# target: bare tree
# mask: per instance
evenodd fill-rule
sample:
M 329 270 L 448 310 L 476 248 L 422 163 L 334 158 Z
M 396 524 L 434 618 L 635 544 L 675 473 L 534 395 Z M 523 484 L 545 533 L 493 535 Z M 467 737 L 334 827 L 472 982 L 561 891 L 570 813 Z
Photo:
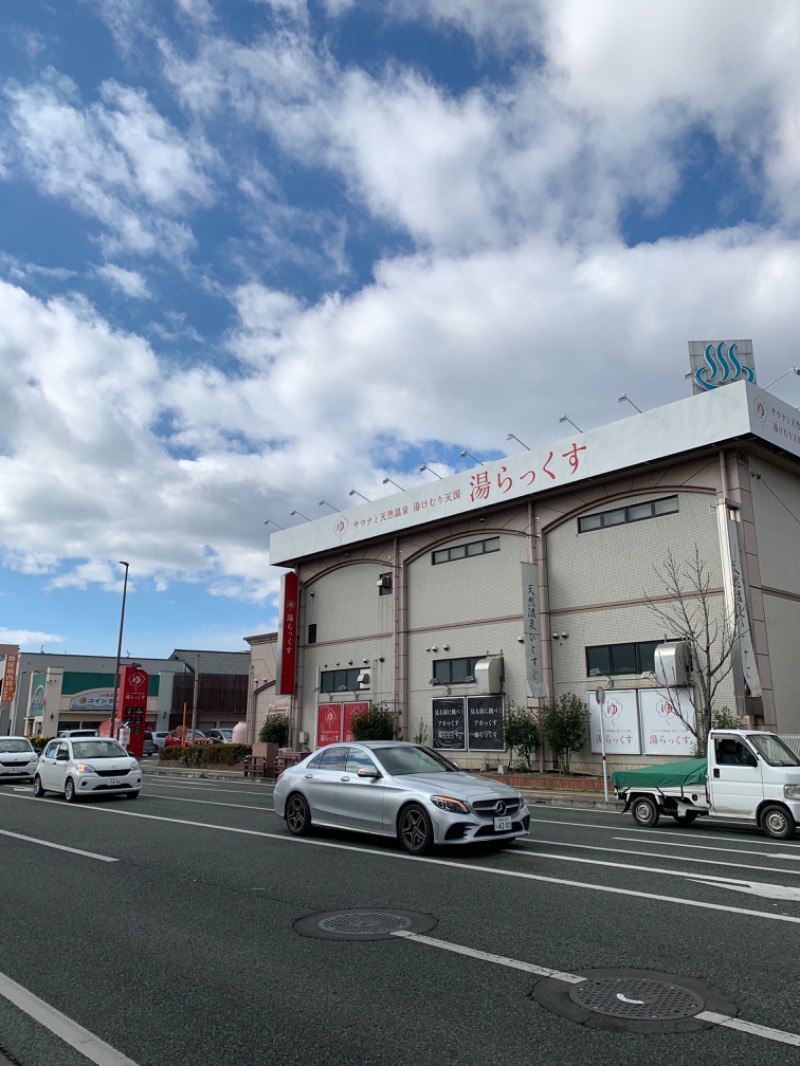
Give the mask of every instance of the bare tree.
M 653 567 L 664 591 L 664 597 L 646 596 L 648 606 L 656 618 L 678 639 L 685 640 L 690 650 L 692 679 L 695 683 L 696 703 L 693 722 L 686 714 L 674 689 L 665 685 L 676 714 L 696 738 L 698 752 L 705 752 L 708 733 L 712 726 L 715 698 L 720 686 L 732 670 L 737 637 L 734 622 L 719 593 L 712 589 L 710 574 L 696 544 L 693 555 L 681 564 L 669 550 L 663 565 Z

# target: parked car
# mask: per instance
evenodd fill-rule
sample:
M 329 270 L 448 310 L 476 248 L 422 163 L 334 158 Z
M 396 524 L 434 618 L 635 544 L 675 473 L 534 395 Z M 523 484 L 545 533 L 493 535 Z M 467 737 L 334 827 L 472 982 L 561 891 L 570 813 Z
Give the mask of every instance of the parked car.
M 206 736 L 215 743 L 233 743 L 233 732 L 232 728 L 228 729 L 224 728 L 213 728 L 206 731 Z
M 153 731 L 151 735 L 154 744 L 157 749 L 161 748 L 165 745 L 166 739 L 169 734 L 169 731 Z
M 497 844 L 509 843 L 529 832 L 530 816 L 521 795 L 507 784 L 462 772 L 458 766 L 432 749 L 409 742 L 375 741 L 329 745 L 284 770 L 274 789 L 275 812 L 285 819 L 290 833 L 300 837 L 317 825 L 399 838 L 402 848 L 414 855 L 424 855 L 436 845 L 460 845 L 483 842 Z
M 60 730 L 56 733 L 58 738 L 78 737 L 87 737 L 98 736 L 98 730 L 93 728 L 79 729 L 81 728 L 72 730 L 68 729 Z
M 80 738 L 56 738 L 46 745 L 40 757 L 35 771 L 33 789 L 34 796 L 39 797 L 50 791 L 63 793 L 65 800 L 71 802 L 88 795 L 123 794 L 135 800 L 141 790 L 142 776 L 138 761 L 126 751 L 118 741 L 99 737 Z
M 0 738 L 0 780 L 31 781 L 34 776 L 38 759 L 38 754 L 28 739 L 22 736 L 6 736 Z
M 154 740 L 154 734 L 150 731 L 145 731 L 143 741 L 143 752 L 145 756 L 149 757 L 154 754 L 158 754 L 159 750 Z
M 182 746 L 195 744 L 212 743 L 209 737 L 200 731 L 187 730 L 184 739 L 181 733 L 177 730 L 173 730 L 168 733 L 165 740 L 165 746 Z

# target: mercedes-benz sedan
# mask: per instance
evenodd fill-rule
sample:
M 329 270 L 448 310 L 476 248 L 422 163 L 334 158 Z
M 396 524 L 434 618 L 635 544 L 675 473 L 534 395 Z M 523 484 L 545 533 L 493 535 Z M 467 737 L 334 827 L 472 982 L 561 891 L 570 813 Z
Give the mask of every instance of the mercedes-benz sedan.
M 118 741 L 101 737 L 54 739 L 47 744 L 38 762 L 34 779 L 33 793 L 38 797 L 48 791 L 61 792 L 68 803 L 89 795 L 123 794 L 132 799 L 137 798 L 142 787 L 142 774 L 137 760 L 128 753 Z
M 398 838 L 405 850 L 414 855 L 423 855 L 437 845 L 461 845 L 473 843 L 505 844 L 528 833 L 530 817 L 521 795 L 506 784 L 461 771 L 458 766 L 431 749 L 408 742 L 372 741 L 335 744 L 322 748 L 284 771 L 274 789 L 275 808 L 293 835 L 305 835 L 314 826 L 329 827 Z

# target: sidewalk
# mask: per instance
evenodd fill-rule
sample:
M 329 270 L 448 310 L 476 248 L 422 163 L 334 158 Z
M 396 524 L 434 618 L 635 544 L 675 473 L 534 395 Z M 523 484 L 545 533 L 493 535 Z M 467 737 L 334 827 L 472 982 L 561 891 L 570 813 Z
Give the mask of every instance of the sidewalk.
M 609 799 L 607 804 L 602 792 L 592 791 L 563 790 L 546 788 L 529 789 L 517 788 L 530 808 L 543 805 L 552 806 L 601 809 L 613 811 L 622 811 L 622 803 L 616 800 L 613 790 L 609 789 Z M 171 765 L 161 765 L 142 758 L 140 765 L 144 776 L 165 777 L 183 779 L 195 779 L 233 781 L 244 781 L 243 770 L 225 770 L 178 767 Z M 247 777 L 246 781 L 268 786 L 273 786 L 275 782 L 271 779 Z

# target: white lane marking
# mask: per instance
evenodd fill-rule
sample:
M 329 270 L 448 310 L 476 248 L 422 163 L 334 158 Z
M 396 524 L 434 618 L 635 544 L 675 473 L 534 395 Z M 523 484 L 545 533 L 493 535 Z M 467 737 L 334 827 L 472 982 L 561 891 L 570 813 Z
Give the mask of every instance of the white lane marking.
M 179 797 L 170 796 L 166 798 L 171 802 L 183 802 L 195 804 L 221 806 L 241 810 L 248 810 L 274 812 L 275 808 L 263 807 L 257 807 L 248 805 L 216 801 L 201 800 L 197 798 Z M 147 795 L 151 795 L 149 788 Z
M 633 890 L 581 882 L 448 860 L 419 857 L 326 841 L 295 838 L 280 834 L 182 820 L 168 817 L 98 806 L 83 806 L 77 807 L 73 805 L 69 810 L 89 811 L 164 822 L 177 825 L 209 829 L 297 844 L 341 850 L 366 855 L 448 867 L 461 871 L 478 872 L 487 875 L 500 876 L 551 884 L 685 906 L 796 924 L 800 924 L 800 917 L 772 913 Z M 30 797 L 15 797 L 31 802 L 40 802 Z
M 509 957 L 495 955 L 408 931 L 401 930 L 391 933 L 396 937 L 483 961 L 577 985 L 585 982 L 587 978 L 530 964 Z M 764 1026 L 741 1019 L 708 1011 L 704 1011 L 693 1016 L 699 1019 L 766 1039 L 800 1047 L 800 1035 Z M 635 1002 L 620 997 L 627 1002 Z
M 424 944 L 464 956 L 469 957 L 544 977 L 556 979 L 566 983 L 579 984 L 584 983 L 586 978 L 568 973 L 539 966 L 509 957 L 485 952 L 475 949 L 404 930 L 391 933 L 396 937 Z
M 590 823 L 576 822 L 556 819 L 538 818 L 531 817 L 531 824 L 551 824 L 566 828 L 578 827 L 629 834 L 642 833 L 642 828 L 627 828 L 616 825 L 603 825 L 594 822 Z M 654 844 L 663 838 L 679 837 L 684 840 L 691 831 L 688 827 L 674 830 L 665 830 L 660 827 L 649 831 Z M 796 843 L 787 843 L 772 839 L 760 840 L 756 838 L 751 841 L 753 845 L 763 844 L 769 846 L 794 850 L 794 858 L 800 859 L 800 846 Z M 738 822 L 729 822 L 721 821 L 715 822 L 714 827 L 720 830 L 747 827 L 746 819 Z M 705 845 L 674 844 L 670 842 L 670 846 L 681 847 L 704 847 L 709 850 L 732 851 L 722 843 L 716 847 Z M 636 842 L 649 843 L 649 839 L 638 838 Z M 757 831 L 754 826 L 750 826 L 755 837 Z M 742 832 L 736 835 L 741 838 Z M 620 840 L 626 839 L 620 836 Z
M 777 852 L 755 851 L 729 847 L 712 847 L 708 845 L 680 843 L 674 843 L 670 841 L 667 846 L 675 848 L 710 851 L 718 851 L 727 854 L 734 854 L 753 855 L 791 861 L 800 861 L 800 853 L 791 855 Z M 639 838 L 634 839 L 619 837 L 619 841 L 648 844 L 650 840 Z M 798 851 L 797 845 L 781 845 L 780 842 L 774 841 L 775 846 L 789 846 Z
M 8 831 L 0 830 L 0 835 L 9 837 L 51 848 L 94 859 L 110 863 L 116 863 L 118 859 L 70 847 Z
M 740 879 L 724 878 L 716 875 L 622 863 L 535 851 L 528 852 L 520 851 L 514 853 L 522 857 L 536 859 L 542 858 L 602 867 L 660 874 L 689 880 L 699 884 L 705 884 L 717 887 L 729 887 L 753 895 L 758 895 L 771 899 L 783 899 L 789 901 L 800 901 L 800 889 Z
M 800 1047 L 800 1035 L 795 1034 L 763 1026 L 741 1019 L 715 1013 L 716 1012 L 704 1011 L 695 1016 L 701 1019 L 709 1021 L 724 1027 L 740 1031 L 752 1035 L 798 1047 Z
M 719 865 L 738 869 L 757 870 L 763 872 L 775 872 L 783 875 L 794 876 L 800 876 L 800 870 L 788 870 L 780 868 L 756 866 L 739 862 L 726 862 L 718 860 L 679 856 L 635 850 L 626 848 L 625 855 L 639 855 L 652 858 L 673 859 L 680 858 L 682 862 L 711 865 Z M 601 852 L 606 853 L 620 854 L 620 849 L 580 844 L 571 844 L 560 841 L 556 842 L 551 840 L 527 837 L 520 843 L 524 849 L 533 844 L 547 845 L 551 846 L 555 844 L 560 847 Z
M 25 1013 L 73 1048 L 97 1066 L 138 1066 L 135 1062 L 23 987 L 4 974 L 0 974 L 0 994 Z
M 147 778 L 148 792 L 155 787 L 159 787 L 177 790 L 196 790 L 215 793 L 229 793 L 252 796 L 253 792 L 252 789 L 218 789 L 213 786 L 173 784 L 160 781 L 151 781 L 146 773 L 143 777 Z M 264 791 L 265 786 L 260 786 L 259 791 Z

